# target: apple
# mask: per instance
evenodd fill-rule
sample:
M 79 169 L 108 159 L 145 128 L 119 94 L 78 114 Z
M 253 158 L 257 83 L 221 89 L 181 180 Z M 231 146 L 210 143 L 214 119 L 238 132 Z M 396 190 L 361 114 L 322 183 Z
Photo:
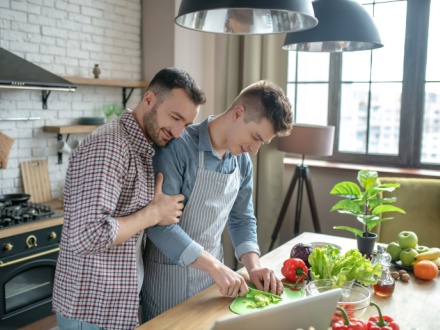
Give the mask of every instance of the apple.
M 430 250 L 430 248 L 426 246 L 421 245 L 417 245 L 415 248 L 418 253 L 421 254 L 419 253 L 429 252 Z
M 418 252 L 413 248 L 406 248 L 401 250 L 399 257 L 403 266 L 408 266 L 409 268 L 416 259 L 415 258 L 418 254 Z
M 386 250 L 390 255 L 392 259 L 392 261 L 396 261 L 399 260 L 400 256 L 399 256 L 402 249 L 398 243 L 396 242 L 393 242 L 389 243 L 386 249 Z
M 418 238 L 416 234 L 414 232 L 410 231 L 401 231 L 397 236 L 397 243 L 399 244 L 402 249 L 410 248 L 414 248 L 417 246 L 418 242 Z

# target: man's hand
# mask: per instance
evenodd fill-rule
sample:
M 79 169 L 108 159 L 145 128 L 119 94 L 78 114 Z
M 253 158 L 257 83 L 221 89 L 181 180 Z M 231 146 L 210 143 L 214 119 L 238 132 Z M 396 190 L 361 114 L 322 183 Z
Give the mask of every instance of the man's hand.
M 221 294 L 224 296 L 231 297 L 243 296 L 249 292 L 248 287 L 243 277 L 225 265 L 208 253 L 204 251 L 201 256 L 194 261 L 191 265 L 193 267 L 208 273 L 217 285 Z
M 247 285 L 243 277 L 225 265 L 221 264 L 220 269 L 212 274 L 210 275 L 219 288 L 220 293 L 224 296 L 230 297 L 234 298 L 238 296 L 243 296 L 247 294 L 249 290 Z
M 283 292 L 284 287 L 280 279 L 278 279 L 273 271 L 267 268 L 255 268 L 249 272 L 250 281 L 255 285 L 257 289 L 274 294 L 279 295 Z
M 165 195 L 162 191 L 163 177 L 163 173 L 158 173 L 156 179 L 154 198 L 150 204 L 155 210 L 155 218 L 156 224 L 161 225 L 166 225 L 175 224 L 179 222 L 179 217 L 182 215 L 184 195 L 180 194 L 172 196 Z
M 156 224 L 163 225 L 169 225 L 179 223 L 179 218 L 182 214 L 184 196 L 180 194 L 173 196 L 169 196 L 162 193 L 163 175 L 164 174 L 158 173 L 155 188 L 155 194 L 154 198 L 147 206 L 140 210 L 124 217 L 116 217 L 116 219 L 119 223 L 119 230 L 115 241 L 109 246 L 112 247 L 121 244 L 131 237 L 143 230 Z
M 284 288 L 280 279 L 277 278 L 272 270 L 267 268 L 263 268 L 260 266 L 259 257 L 256 253 L 247 253 L 242 255 L 240 259 L 245 266 L 248 272 L 250 281 L 255 285 L 257 289 L 274 294 L 279 295 L 282 293 Z

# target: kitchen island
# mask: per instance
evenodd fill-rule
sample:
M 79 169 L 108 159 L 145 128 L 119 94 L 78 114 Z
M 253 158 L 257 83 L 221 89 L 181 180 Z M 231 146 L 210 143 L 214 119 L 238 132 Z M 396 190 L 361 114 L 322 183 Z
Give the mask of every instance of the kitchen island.
M 440 276 L 433 280 L 429 281 L 416 279 L 410 270 L 411 280 L 408 282 L 396 281 L 395 290 L 391 297 L 383 298 L 374 294 L 372 287 L 370 287 L 372 294 L 371 299 L 380 306 L 384 315 L 390 315 L 399 323 L 402 330 L 428 330 L 437 329 L 439 325 L 439 310 L 437 302 L 440 296 Z M 213 322 L 219 318 L 236 317 L 234 313 L 230 311 L 229 307 L 233 299 L 221 296 L 215 284 L 196 295 L 146 323 L 140 326 L 138 330 L 180 329 L 205 330 L 211 329 Z M 261 265 L 273 269 L 278 276 L 282 277 L 280 270 L 283 262 L 289 257 L 291 248 L 297 243 L 303 243 L 320 242 L 331 243 L 341 246 L 343 251 L 356 247 L 356 240 L 334 236 L 305 232 L 265 255 L 261 259 Z M 378 314 L 374 308 L 370 306 L 361 318 L 365 320 L 372 315 Z M 241 269 L 237 272 L 248 279 L 245 269 Z

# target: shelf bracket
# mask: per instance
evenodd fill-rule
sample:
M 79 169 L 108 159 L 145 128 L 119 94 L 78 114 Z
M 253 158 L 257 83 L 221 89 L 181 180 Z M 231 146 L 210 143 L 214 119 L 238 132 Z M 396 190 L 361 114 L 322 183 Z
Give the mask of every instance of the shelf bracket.
M 126 105 L 134 89 L 134 87 L 131 88 L 129 93 L 127 97 L 126 95 L 127 89 L 126 87 L 123 87 L 122 92 L 122 100 L 124 108 L 125 110 L 126 106 Z
M 51 92 L 52 91 L 42 90 L 42 105 L 43 109 L 47 109 L 47 100 Z
M 62 153 L 60 152 L 58 152 L 58 164 L 62 164 Z M 62 134 L 59 134 L 58 132 L 57 137 L 57 141 L 61 141 L 62 139 Z

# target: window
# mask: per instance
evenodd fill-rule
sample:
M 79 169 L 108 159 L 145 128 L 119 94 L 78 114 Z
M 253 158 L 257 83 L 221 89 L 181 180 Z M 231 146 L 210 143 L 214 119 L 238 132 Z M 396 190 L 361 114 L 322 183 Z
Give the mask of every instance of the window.
M 329 69 L 329 55 L 324 53 L 311 53 L 289 52 L 289 62 L 288 81 L 295 81 L 298 83 L 288 83 L 287 88 L 287 94 L 294 106 L 295 116 L 294 121 L 298 123 L 322 125 L 327 125 L 327 114 Z M 315 109 L 312 111 L 306 111 L 306 109 Z
M 440 1 L 431 0 L 431 5 L 429 23 L 428 46 L 425 88 L 424 110 L 423 121 L 422 141 L 421 154 L 421 162 L 428 164 L 440 164 L 440 78 L 440 66 L 437 64 L 440 57 L 440 46 L 438 43 L 440 36 L 440 24 L 438 20 L 434 15 L 440 13 Z
M 440 56 L 440 48 L 437 41 L 440 37 L 440 23 L 434 19 L 434 13 L 440 13 L 440 1 L 425 0 L 362 0 L 364 7 L 374 18 L 380 32 L 384 47 L 370 51 L 338 53 L 323 53 L 289 52 L 289 61 L 287 93 L 294 105 L 296 122 L 300 123 L 336 126 L 334 155 L 331 160 L 356 163 L 440 169 L 440 66 L 435 62 Z

